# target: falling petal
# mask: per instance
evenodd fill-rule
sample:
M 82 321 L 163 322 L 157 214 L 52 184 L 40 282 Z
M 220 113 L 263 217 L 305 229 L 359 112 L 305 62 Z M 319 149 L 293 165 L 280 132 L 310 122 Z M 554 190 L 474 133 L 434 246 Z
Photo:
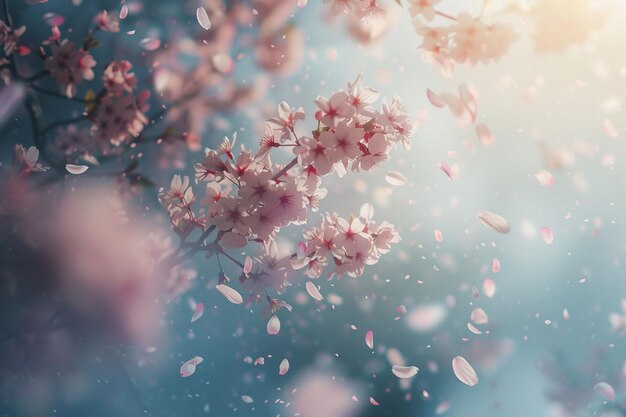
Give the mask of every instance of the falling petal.
M 488 316 L 482 308 L 477 308 L 472 311 L 472 312 L 470 316 L 471 320 L 476 324 L 485 324 L 489 322 Z
M 492 272 L 494 273 L 498 273 L 500 269 L 501 265 L 499 260 L 498 258 L 494 258 L 492 262 Z
M 488 298 L 492 298 L 494 296 L 496 288 L 495 285 L 494 281 L 490 278 L 486 278 L 483 282 L 483 291 Z
M 545 170 L 540 170 L 536 172 L 535 172 L 534 176 L 536 177 L 541 186 L 547 187 L 551 187 L 554 183 L 554 176 L 549 172 Z
M 53 13 L 46 13 L 43 17 L 47 24 L 54 27 L 55 26 L 59 26 L 63 25 L 65 21 L 64 17 Z
M 550 245 L 553 243 L 554 237 L 552 229 L 549 227 L 542 227 L 540 230 L 540 234 L 542 238 L 546 244 Z
M 438 242 L 442 242 L 443 240 L 443 236 L 442 232 L 438 229 L 434 229 L 434 236 L 436 241 Z
M 85 165 L 66 164 L 66 170 L 70 173 L 75 175 L 79 175 L 87 171 L 89 167 Z
M 570 318 L 570 314 L 567 308 L 565 308 L 562 313 L 564 320 L 569 320 Z
M 374 209 L 373 205 L 369 203 L 366 203 L 361 206 L 359 214 L 361 218 L 362 217 L 368 220 L 372 219 L 374 215 Z
M 199 356 L 197 356 L 187 361 L 182 365 L 180 369 L 180 373 L 181 377 L 188 377 L 194 374 L 196 370 L 196 366 L 203 362 L 203 358 Z
M 598 382 L 593 388 L 594 392 L 595 392 L 604 398 L 609 401 L 614 401 L 615 399 L 615 392 L 613 387 L 609 384 L 605 382 Z
M 211 62 L 216 70 L 221 73 L 224 74 L 230 73 L 234 68 L 234 64 L 232 58 L 228 55 L 223 53 L 219 53 L 211 56 Z
M 371 405 L 378 406 L 379 406 L 379 404 L 373 397 L 369 397 L 369 401 Z
M 286 358 L 282 360 L 279 366 L 279 375 L 284 375 L 288 372 L 290 364 L 289 363 L 288 358 L 287 360 Z
M 415 366 L 407 366 L 393 365 L 392 368 L 392 373 L 397 377 L 403 379 L 411 378 L 417 374 L 419 370 L 420 369 Z
M 243 299 L 240 293 L 228 286 L 224 284 L 218 284 L 215 288 L 229 301 L 234 304 L 239 304 L 243 303 Z
M 298 7 L 303 8 L 307 5 L 308 1 L 309 0 L 297 0 L 297 5 Z
M 243 402 L 248 403 L 253 403 L 253 398 L 247 395 L 242 395 L 241 398 Z
M 506 219 L 494 213 L 487 211 L 483 211 L 478 214 L 478 216 L 481 222 L 487 227 L 497 232 L 502 234 L 506 234 L 510 232 L 510 227 Z
M 474 334 L 479 335 L 483 333 L 475 327 L 472 323 L 467 323 L 467 326 L 470 331 Z
M 368 330 L 366 333 L 365 338 L 365 342 L 367 346 L 371 349 L 373 349 L 374 345 L 374 335 L 372 330 Z
M 307 281 L 305 285 L 307 291 L 310 296 L 314 299 L 318 301 L 322 301 L 324 298 L 317 288 L 311 281 Z
M 247 256 L 244 263 L 243 272 L 246 276 L 249 275 L 252 269 L 252 259 L 248 256 Z
M 144 50 L 149 51 L 154 51 L 160 47 L 161 43 L 159 39 L 151 38 L 145 38 L 140 41 L 140 45 Z
M 273 315 L 269 320 L 267 324 L 267 333 L 270 335 L 275 335 L 279 333 L 280 332 L 281 324 L 279 318 L 275 315 Z
M 444 414 L 446 412 L 450 409 L 450 402 L 448 401 L 444 401 L 437 406 L 435 410 L 435 414 L 438 415 Z
M 394 171 L 388 171 L 385 177 L 386 182 L 394 186 L 402 186 L 406 184 L 407 180 L 407 179 L 402 173 Z
M 480 123 L 480 124 L 476 125 L 476 133 L 479 140 L 483 145 L 490 145 L 496 142 L 491 132 L 488 127 L 484 124 Z
M 439 169 L 446 174 L 451 182 L 453 182 L 454 178 L 454 175 L 450 167 L 444 162 L 440 162 L 438 165 Z
M 209 30 L 211 27 L 211 23 L 208 15 L 207 12 L 204 7 L 198 7 L 196 13 L 197 20 L 201 27 L 205 30 Z
M 192 323 L 198 320 L 203 316 L 204 312 L 204 304 L 202 303 L 198 303 L 195 308 L 194 311 L 193 315 L 191 319 L 191 323 Z
M 119 15 L 120 20 L 124 20 L 128 15 L 129 10 L 126 4 L 122 5 Z
M 475 386 L 478 382 L 478 378 L 476 373 L 472 367 L 467 360 L 460 356 L 456 356 L 452 361 L 452 367 L 455 375 L 460 381 L 469 386 Z
M 428 88 L 426 92 L 427 93 L 427 97 L 431 104 L 436 107 L 441 108 L 445 107 L 447 103 L 438 95 Z

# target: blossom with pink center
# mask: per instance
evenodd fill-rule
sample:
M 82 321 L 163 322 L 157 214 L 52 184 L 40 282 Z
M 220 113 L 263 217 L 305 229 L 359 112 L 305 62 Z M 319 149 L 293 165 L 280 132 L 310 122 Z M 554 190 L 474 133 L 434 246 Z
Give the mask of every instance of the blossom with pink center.
M 363 78 L 360 73 L 353 82 L 348 83 L 348 90 L 349 100 L 348 98 L 349 105 L 353 107 L 356 114 L 361 115 L 371 115 L 371 105 L 379 98 L 379 92 L 371 88 L 363 86 Z
M 297 189 L 295 182 L 289 182 L 279 188 L 276 192 L 277 203 L 274 209 L 282 226 L 292 223 L 298 223 L 304 221 L 306 218 L 306 209 L 304 205 L 305 201 L 303 193 Z
M 65 94 L 69 97 L 73 97 L 76 91 L 76 87 L 85 80 L 92 80 L 94 77 L 93 67 L 97 64 L 90 53 L 82 49 L 76 49 L 75 43 L 65 39 L 61 44 L 52 44 L 52 55 L 46 58 L 44 64 L 45 69 L 50 72 L 51 76 L 61 85 Z
M 4 45 L 4 52 L 6 56 L 10 56 L 16 51 L 18 42 L 20 37 L 24 34 L 26 30 L 25 26 L 15 29 L 11 28 L 4 22 L 0 19 L 0 45 Z
M 278 204 L 277 195 L 274 191 L 276 191 L 276 185 L 272 178 L 273 174 L 268 171 L 262 171 L 260 172 L 252 170 L 245 173 L 242 178 L 243 183 L 239 190 L 239 196 L 243 198 L 250 207 L 252 207 L 262 203 L 267 206 L 274 207 Z
M 167 209 L 171 216 L 176 215 L 177 218 L 182 215 L 186 215 L 189 211 L 195 199 L 194 194 L 189 182 L 189 177 L 185 176 L 175 175 L 172 179 L 168 190 L 160 190 L 159 199 L 164 207 Z
M 272 124 L 281 134 L 281 140 L 283 141 L 290 138 L 298 120 L 304 120 L 305 113 L 301 106 L 293 111 L 287 102 L 282 101 L 278 107 L 278 116 L 270 119 L 268 123 Z
M 119 32 L 119 20 L 116 15 L 111 15 L 106 11 L 102 11 L 94 18 L 94 22 L 100 30 L 111 32 Z
M 227 169 L 225 162 L 222 160 L 217 152 L 213 150 L 207 149 L 205 153 L 204 161 L 195 165 L 194 167 L 196 174 L 196 181 L 209 181 L 214 179 L 218 181 L 224 178 L 224 173 Z
M 213 224 L 223 231 L 228 231 L 234 229 L 242 234 L 247 234 L 249 231 L 249 227 L 245 221 L 246 213 L 239 199 L 232 197 L 226 197 L 219 200 L 219 210 L 212 220 Z
M 34 172 L 44 172 L 49 169 L 38 162 L 39 156 L 39 151 L 36 147 L 32 146 L 27 150 L 21 144 L 16 144 L 14 148 L 14 156 L 15 162 L 21 169 L 21 174 L 28 174 Z
M 442 0 L 409 0 L 409 12 L 412 17 L 416 17 L 421 16 L 427 21 L 431 21 L 436 17 L 436 12 L 434 6 Z
M 112 94 L 116 96 L 121 96 L 124 92 L 129 94 L 133 92 L 137 84 L 137 80 L 134 74 L 129 71 L 132 69 L 132 64 L 127 61 L 114 61 L 107 65 L 104 71 L 103 80 L 105 88 Z
M 232 186 L 228 184 L 223 185 L 217 182 L 207 183 L 206 195 L 201 202 L 204 205 L 208 206 L 208 215 L 211 219 L 219 212 L 220 208 L 219 204 L 220 200 L 231 195 L 232 190 Z
M 326 175 L 332 172 L 333 168 L 333 162 L 330 158 L 330 149 L 324 146 L 324 144 L 319 140 L 309 137 L 302 137 L 300 140 L 301 145 L 294 148 L 294 152 L 297 153 L 300 163 L 304 165 L 314 165 L 318 174 L 322 176 Z
M 344 219 L 340 218 L 337 223 L 338 231 L 337 235 L 334 240 L 336 247 L 347 252 L 358 253 L 369 253 L 371 249 L 371 238 L 365 231 L 365 222 L 359 217 L 355 217 L 349 222 Z
M 347 168 L 349 161 L 354 159 L 361 153 L 358 144 L 364 137 L 364 128 L 349 127 L 346 122 L 340 122 L 335 129 L 321 132 L 319 136 L 319 142 L 328 149 L 328 157 L 332 163 L 341 162 Z
M 340 119 L 351 117 L 354 111 L 353 107 L 350 105 L 348 93 L 341 91 L 332 95 L 330 99 L 320 96 L 314 101 L 319 108 L 321 113 L 318 119 L 326 126 L 333 128 Z
M 117 97 L 112 95 L 108 95 L 102 98 L 99 104 L 90 115 L 93 123 L 92 128 L 92 133 L 96 141 L 104 144 L 109 143 L 114 146 L 118 146 L 124 142 L 130 142 L 133 138 L 138 136 L 148 122 L 145 112 L 147 109 L 147 102 L 148 98 L 147 94 L 143 93 L 136 97 L 132 95 L 125 95 Z
M 353 162 L 352 169 L 355 170 L 362 170 L 366 171 L 371 169 L 383 161 L 387 159 L 388 144 L 384 134 L 380 133 L 376 133 L 367 141 L 367 145 L 362 145 L 361 148 L 362 154 Z
M 244 220 L 249 227 L 252 234 L 263 241 L 267 241 L 273 237 L 283 221 L 280 213 L 275 210 L 274 207 L 267 206 L 263 206 L 249 214 Z

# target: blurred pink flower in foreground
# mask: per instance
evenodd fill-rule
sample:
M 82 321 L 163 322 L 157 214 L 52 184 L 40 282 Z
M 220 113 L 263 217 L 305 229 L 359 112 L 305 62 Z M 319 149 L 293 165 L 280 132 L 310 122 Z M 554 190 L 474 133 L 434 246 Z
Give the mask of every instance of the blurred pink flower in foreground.
M 297 377 L 296 381 L 292 384 L 293 388 L 289 390 L 290 394 L 291 408 L 302 417 L 348 417 L 355 416 L 360 407 L 359 403 L 355 402 L 352 397 L 359 396 L 361 391 L 357 385 L 338 376 L 334 370 L 332 374 L 321 371 L 308 370 L 304 372 Z

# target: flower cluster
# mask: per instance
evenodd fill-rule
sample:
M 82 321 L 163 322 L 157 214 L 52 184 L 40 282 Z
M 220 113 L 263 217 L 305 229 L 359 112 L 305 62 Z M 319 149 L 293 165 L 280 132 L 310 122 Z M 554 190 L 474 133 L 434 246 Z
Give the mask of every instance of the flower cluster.
M 12 55 L 18 48 L 18 42 L 20 37 L 24 34 L 26 30 L 26 26 L 21 26 L 20 28 L 14 29 L 8 26 L 4 21 L 0 20 L 0 45 L 3 45 L 5 55 L 8 56 Z
M 326 16 L 328 21 L 332 21 L 342 17 L 350 34 L 359 42 L 365 44 L 369 44 L 374 42 L 381 38 L 387 32 L 391 25 L 393 16 L 392 11 L 378 0 L 323 0 L 328 4 Z
M 72 41 L 66 39 L 60 42 L 58 41 L 53 42 L 51 48 L 51 55 L 46 58 L 44 63 L 44 67 L 61 87 L 64 93 L 69 97 L 73 97 L 76 92 L 76 87 L 84 81 L 93 79 L 95 75 L 93 71 L 96 62 L 90 53 L 81 47 L 77 49 L 76 44 Z
M 19 167 L 22 174 L 29 174 L 33 172 L 45 172 L 48 168 L 44 166 L 38 161 L 39 157 L 39 151 L 36 147 L 32 146 L 27 150 L 23 145 L 16 144 L 14 148 L 14 156 L 15 164 Z
M 400 99 L 396 97 L 390 103 L 384 101 L 381 110 L 373 107 L 379 93 L 363 85 L 362 77 L 358 76 L 345 91 L 338 91 L 328 98 L 318 97 L 316 103 L 319 109 L 316 113 L 317 127 L 310 135 L 297 135 L 297 123 L 306 117 L 302 108 L 292 109 L 285 101 L 278 106 L 278 115 L 268 121 L 258 150 L 254 153 L 242 145 L 237 155 L 235 150 L 236 136 L 225 138 L 219 148 L 206 150 L 203 162 L 196 165 L 196 183 L 205 184 L 205 195 L 198 203 L 188 177 L 174 176 L 169 189 L 160 190 L 159 198 L 166 209 L 177 233 L 185 239 L 196 229 L 202 230 L 201 245 L 212 253 L 223 254 L 225 249 L 242 248 L 250 242 L 258 242 L 264 247 L 261 254 L 240 278 L 244 288 L 255 299 L 268 287 L 280 293 L 284 290 L 295 270 L 305 268 L 307 276 L 320 277 L 332 257 L 334 269 L 328 275 L 360 276 L 366 264 L 374 264 L 399 238 L 392 224 L 377 225 L 366 212 L 348 221 L 335 214 L 324 215 L 322 224 L 305 232 L 298 253 L 281 253 L 276 244 L 276 237 L 282 227 L 306 223 L 308 211 L 316 212 L 327 191 L 321 185 L 323 176 L 372 169 L 388 158 L 389 151 L 398 145 L 409 146 L 413 126 Z M 296 156 L 286 165 L 276 163 L 271 160 L 271 150 L 282 147 L 291 148 Z M 204 244 L 205 234 L 209 234 L 217 229 L 217 238 L 210 244 Z
M 464 64 L 475 65 L 479 63 L 485 64 L 497 60 L 507 52 L 509 47 L 518 37 L 509 24 L 496 22 L 488 24 L 481 18 L 477 18 L 464 11 L 455 17 L 439 11 L 434 8 L 441 0 L 409 0 L 409 13 L 414 19 L 415 30 L 423 39 L 420 47 L 424 52 L 424 58 L 428 61 L 433 61 L 440 65 L 444 73 L 450 73 L 456 64 Z M 436 17 L 452 21 L 450 25 L 435 25 L 429 22 L 434 22 Z
M 177 107 L 168 113 L 165 119 L 166 130 L 176 133 L 172 137 L 184 137 L 191 150 L 201 150 L 197 143 L 207 128 L 207 115 L 237 109 L 262 97 L 265 93 L 267 82 L 265 75 L 289 75 L 301 64 L 304 47 L 304 34 L 289 22 L 293 15 L 295 3 L 291 1 L 257 0 L 233 3 L 222 0 L 204 1 L 204 8 L 211 25 L 210 30 L 198 30 L 193 36 L 193 43 L 187 37 L 178 42 L 171 42 L 168 48 L 158 51 L 155 61 L 154 84 L 155 90 L 170 101 L 177 103 Z M 252 83 L 238 83 L 232 75 L 243 55 L 236 53 L 239 36 L 254 28 L 254 36 L 245 35 L 256 65 L 263 71 Z M 191 55 L 194 59 L 194 67 L 185 65 Z
M 132 65 L 126 61 L 114 61 L 107 66 L 103 75 L 104 90 L 89 113 L 89 117 L 93 121 L 92 133 L 98 143 L 109 144 L 117 146 L 124 142 L 130 141 L 139 135 L 148 121 L 145 113 L 148 108 L 147 102 L 150 94 L 146 89 L 135 96 L 134 92 L 137 82 L 134 74 L 130 72 Z
M 324 267 L 328 265 L 329 257 L 333 260 L 336 268 L 335 273 L 339 275 L 345 274 L 355 278 L 363 273 L 365 265 L 371 265 L 377 263 L 381 255 L 390 251 L 391 244 L 399 242 L 400 238 L 393 225 L 385 222 L 378 225 L 372 220 L 373 210 L 370 205 L 365 204 L 361 210 L 360 216 L 347 220 L 340 217 L 335 213 L 326 215 L 320 226 L 307 229 L 303 234 L 304 239 L 301 256 L 293 260 L 291 264 L 296 269 L 305 268 L 305 274 L 312 279 L 320 277 Z

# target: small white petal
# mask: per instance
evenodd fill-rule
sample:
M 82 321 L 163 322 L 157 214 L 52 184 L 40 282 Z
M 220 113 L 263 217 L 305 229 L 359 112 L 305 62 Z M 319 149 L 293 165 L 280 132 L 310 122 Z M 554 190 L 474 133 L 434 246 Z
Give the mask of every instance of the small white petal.
M 243 298 L 239 292 L 228 286 L 224 284 L 218 284 L 215 288 L 229 301 L 234 304 L 239 304 L 243 303 Z
M 499 233 L 506 234 L 510 232 L 510 227 L 506 219 L 494 213 L 487 211 L 483 211 L 478 214 L 478 216 L 481 222 L 487 227 Z
M 388 171 L 385 177 L 386 182 L 394 186 L 402 186 L 406 184 L 407 180 L 406 176 L 399 172 L 393 171 Z
M 191 323 L 192 323 L 198 320 L 203 316 L 204 312 L 204 304 L 202 303 L 198 303 L 195 308 L 194 311 L 193 315 L 191 319 Z
M 455 375 L 460 381 L 469 386 L 473 386 L 477 384 L 479 380 L 476 373 L 472 367 L 467 360 L 460 356 L 458 356 L 452 359 L 452 367 Z
M 208 15 L 206 9 L 205 11 L 204 7 L 198 7 L 197 10 L 196 14 L 197 20 L 200 25 L 203 29 L 208 30 L 211 28 L 211 23 Z
M 595 385 L 593 389 L 594 391 L 595 392 L 609 401 L 614 401 L 615 399 L 615 392 L 613 387 L 609 384 L 605 382 L 600 382 Z
M 70 173 L 75 175 L 79 175 L 87 171 L 89 167 L 85 165 L 66 164 L 66 170 Z
M 270 335 L 275 335 L 279 333 L 280 332 L 281 324 L 279 318 L 275 315 L 273 315 L 269 320 L 267 324 L 267 333 Z
M 312 298 L 318 301 L 322 301 L 324 298 L 317 288 L 311 281 L 307 281 L 306 285 L 305 286 L 308 293 Z
M 288 372 L 289 368 L 290 365 L 288 360 L 286 358 L 282 360 L 279 366 L 279 375 L 284 375 Z
M 413 377 L 414 376 L 418 373 L 419 370 L 420 369 L 414 366 L 407 366 L 393 365 L 392 370 L 392 372 L 396 377 L 404 379 Z
M 371 349 L 373 349 L 374 345 L 374 335 L 372 330 L 368 330 L 366 333 L 365 338 L 365 342 L 367 346 Z

